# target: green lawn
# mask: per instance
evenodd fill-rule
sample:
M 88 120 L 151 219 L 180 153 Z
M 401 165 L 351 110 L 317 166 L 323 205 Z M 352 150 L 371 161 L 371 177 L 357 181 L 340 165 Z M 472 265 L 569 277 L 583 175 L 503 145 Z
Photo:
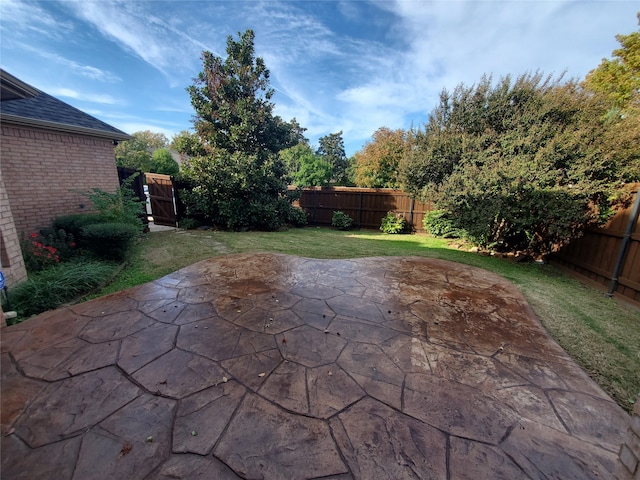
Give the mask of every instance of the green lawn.
M 248 232 L 176 231 L 147 234 L 136 247 L 131 263 L 101 295 L 153 280 L 197 261 L 222 254 L 250 252 L 274 252 L 317 258 L 343 258 L 414 255 L 454 261 L 487 269 L 509 279 L 524 295 L 544 325 L 556 340 L 625 410 L 630 411 L 636 398 L 640 393 L 640 310 L 607 297 L 602 293 L 567 276 L 551 265 L 519 263 L 460 250 L 451 246 L 449 241 L 420 234 L 410 235 L 386 235 L 372 231 L 359 231 L 345 232 L 323 228 L 308 227 L 280 232 Z

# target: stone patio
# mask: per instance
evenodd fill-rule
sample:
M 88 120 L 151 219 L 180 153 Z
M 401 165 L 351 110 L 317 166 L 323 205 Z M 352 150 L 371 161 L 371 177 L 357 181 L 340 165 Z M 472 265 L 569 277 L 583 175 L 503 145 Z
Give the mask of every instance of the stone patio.
M 145 285 L 49 313 L 2 330 L 1 443 L 2 479 L 393 479 L 610 479 L 630 419 L 548 336 L 519 292 L 509 282 L 491 273 L 464 265 L 423 258 L 371 258 L 351 260 L 315 260 L 275 254 L 228 255 L 201 262 Z

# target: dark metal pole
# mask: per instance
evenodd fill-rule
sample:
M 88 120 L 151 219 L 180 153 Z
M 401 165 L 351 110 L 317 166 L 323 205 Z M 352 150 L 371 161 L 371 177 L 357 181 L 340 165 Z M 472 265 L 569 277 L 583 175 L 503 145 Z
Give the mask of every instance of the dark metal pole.
M 624 234 L 622 243 L 609 287 L 608 292 L 608 296 L 613 296 L 618 284 L 619 276 L 622 269 L 625 256 L 627 252 L 634 226 L 638 219 L 638 216 L 640 212 L 640 189 L 636 192 L 636 196 L 633 208 Z

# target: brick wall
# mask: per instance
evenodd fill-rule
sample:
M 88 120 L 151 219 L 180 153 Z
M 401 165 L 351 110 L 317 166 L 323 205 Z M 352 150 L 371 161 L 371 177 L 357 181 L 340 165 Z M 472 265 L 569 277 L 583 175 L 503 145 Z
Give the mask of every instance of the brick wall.
M 85 190 L 97 187 L 107 191 L 115 191 L 118 185 L 118 180 L 114 154 L 114 146 L 110 140 L 71 134 L 6 125 L 1 127 L 2 133 L 0 147 L 1 169 L 16 228 L 19 235 L 45 227 L 56 217 L 65 214 L 80 213 L 91 208 L 90 200 L 74 191 Z
M 24 263 L 19 252 L 19 239 L 25 234 L 48 226 L 55 217 L 67 214 L 80 213 L 92 210 L 91 201 L 76 191 L 85 191 L 95 187 L 112 193 L 118 187 L 118 176 L 115 164 L 114 147 L 111 140 L 3 124 L 1 128 L 0 149 L 0 171 L 3 187 L 0 194 L 1 259 L 8 286 L 25 278 Z
M 640 480 L 640 396 L 635 404 L 629 428 L 619 453 L 619 458 L 617 468 L 615 473 L 618 480 Z
M 21 252 L 18 234 L 13 219 L 4 182 L 3 172 L 0 167 L 0 268 L 5 276 L 6 284 L 10 285 L 24 280 L 27 276 L 23 259 Z

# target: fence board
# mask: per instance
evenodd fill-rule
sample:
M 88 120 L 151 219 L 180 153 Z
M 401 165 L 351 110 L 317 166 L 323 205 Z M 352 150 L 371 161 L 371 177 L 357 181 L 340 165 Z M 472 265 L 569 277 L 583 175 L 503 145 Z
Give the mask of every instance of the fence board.
M 423 231 L 422 219 L 425 213 L 432 210 L 431 205 L 415 201 L 405 192 L 391 189 L 372 189 L 348 187 L 304 188 L 297 204 L 307 212 L 309 223 L 313 225 L 330 226 L 334 211 L 341 211 L 350 216 L 354 221 L 353 226 L 357 228 L 365 228 L 378 229 L 384 216 L 390 211 L 403 215 L 413 226 L 416 231 Z
M 587 231 L 582 238 L 573 241 L 552 257 L 552 261 L 574 272 L 577 276 L 588 279 L 605 287 L 609 287 L 623 242 L 625 232 L 633 211 L 633 201 L 629 207 L 619 212 L 602 228 Z M 627 251 L 625 255 L 614 294 L 640 304 L 640 218 L 635 218 Z M 629 186 L 636 190 L 633 200 L 638 193 L 639 184 Z
M 145 173 L 149 191 L 153 218 L 156 225 L 177 226 L 177 220 L 174 202 L 174 195 L 173 182 L 170 176 L 166 175 L 151 173 Z

